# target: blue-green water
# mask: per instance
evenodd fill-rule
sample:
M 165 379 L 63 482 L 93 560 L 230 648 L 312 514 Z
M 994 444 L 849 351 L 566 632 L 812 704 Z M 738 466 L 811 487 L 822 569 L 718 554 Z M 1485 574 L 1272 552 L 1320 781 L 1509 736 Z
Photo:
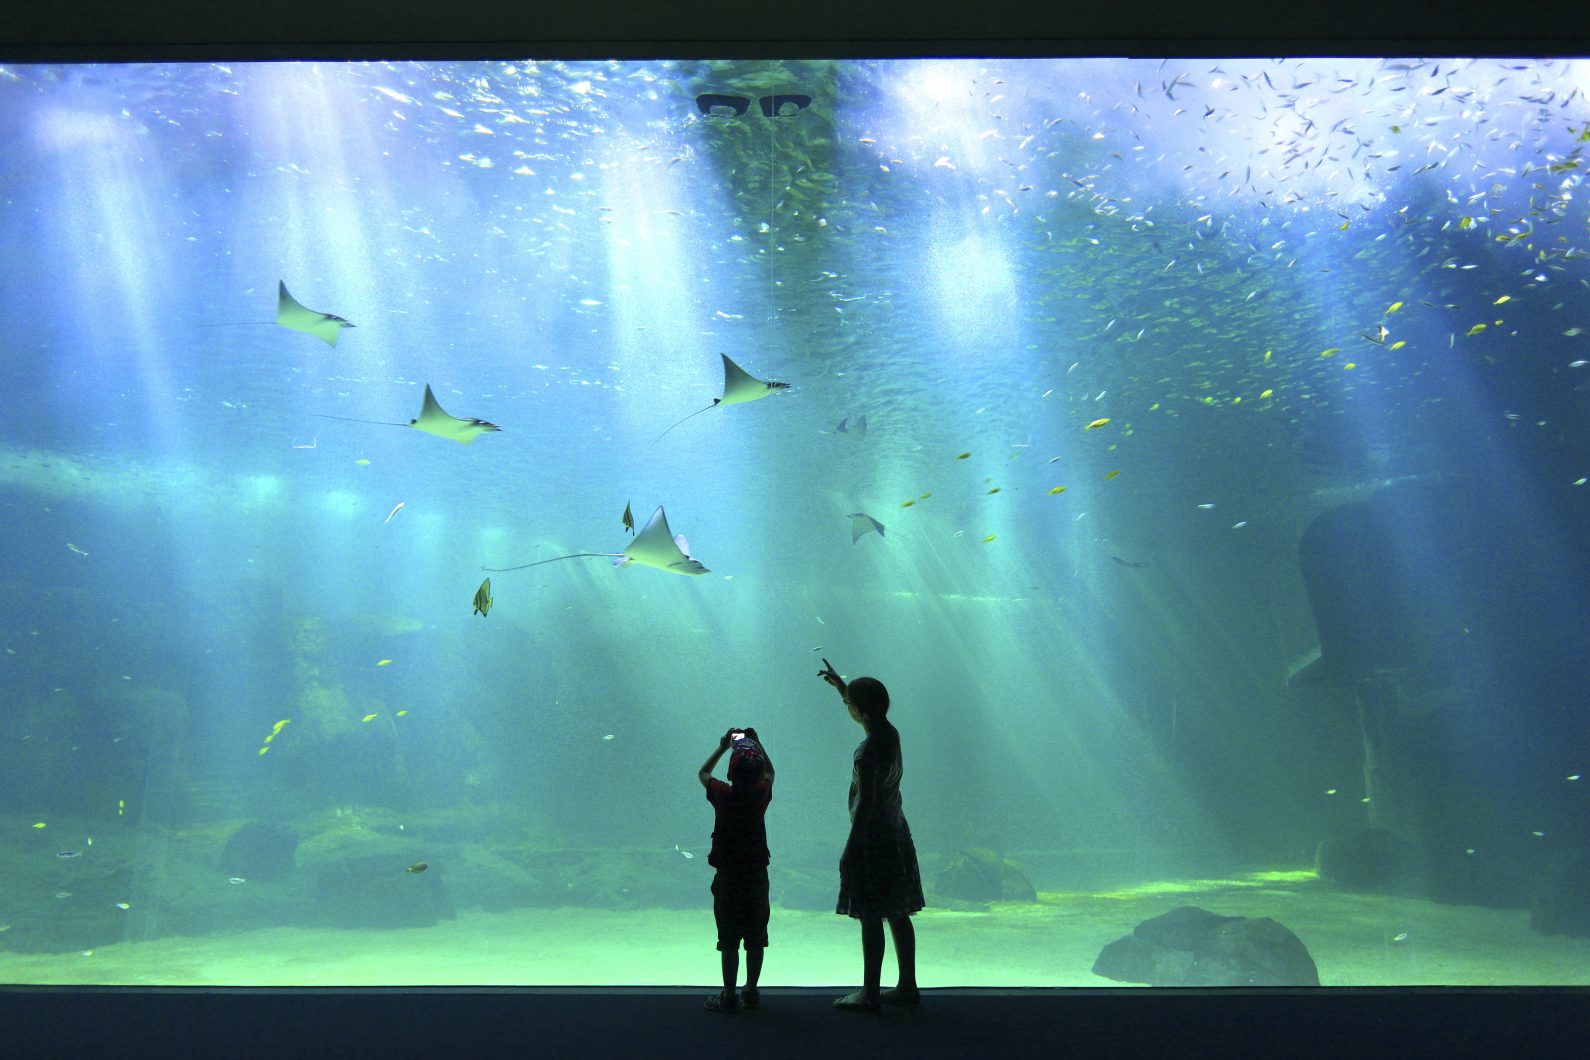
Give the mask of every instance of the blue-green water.
M 0 69 L 0 541 L 0 856 L 6 868 L 0 956 L 77 952 L 100 945 L 281 927 L 385 932 L 484 911 L 708 909 L 710 812 L 694 774 L 728 725 L 755 725 L 779 768 L 768 824 L 776 913 L 832 908 L 856 727 L 816 674 L 822 659 L 889 685 L 906 758 L 904 796 L 933 910 L 988 910 L 940 876 L 968 848 L 1011 860 L 1039 896 L 1316 866 L 1317 848 L 1379 827 L 1398 837 L 1396 858 L 1312 886 L 1538 913 L 1570 937 L 1590 931 L 1583 905 L 1540 895 L 1543 878 L 1572 891 L 1590 864 L 1585 798 L 1590 498 L 1590 279 L 1581 160 L 1590 131 L 1583 62 L 1361 60 L 269 64 Z M 695 577 L 589 557 L 493 575 L 490 614 L 471 611 L 483 570 L 627 547 L 626 504 L 640 527 L 659 505 L 709 573 Z M 1382 515 L 1334 535 L 1324 575 L 1306 585 L 1299 545 L 1316 516 L 1362 502 Z M 466 445 L 406 428 L 428 383 L 448 413 L 502 425 Z M 334 344 L 274 324 L 278 281 L 305 305 L 353 322 Z M 674 423 L 724 394 L 720 353 L 788 390 Z M 288 837 L 284 863 L 226 848 L 249 821 Z M 750 100 L 741 116 L 702 114 L 703 92 Z M 757 99 L 799 92 L 811 105 L 766 117 Z M 1289 681 L 1317 646 L 1333 678 Z M 886 528 L 852 541 L 852 512 Z M 1485 981 L 1533 981 L 1504 962 Z M 705 920 L 703 982 L 715 975 Z

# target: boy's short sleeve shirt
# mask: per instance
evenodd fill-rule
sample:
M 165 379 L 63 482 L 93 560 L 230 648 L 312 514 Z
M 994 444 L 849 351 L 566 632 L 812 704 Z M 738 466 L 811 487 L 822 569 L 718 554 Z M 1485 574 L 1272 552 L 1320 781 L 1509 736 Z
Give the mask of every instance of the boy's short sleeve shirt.
M 737 792 L 735 786 L 715 778 L 709 778 L 705 796 L 715 809 L 715 822 L 708 864 L 720 869 L 752 869 L 767 866 L 770 860 L 765 831 L 765 810 L 771 799 L 771 782 L 765 780 Z

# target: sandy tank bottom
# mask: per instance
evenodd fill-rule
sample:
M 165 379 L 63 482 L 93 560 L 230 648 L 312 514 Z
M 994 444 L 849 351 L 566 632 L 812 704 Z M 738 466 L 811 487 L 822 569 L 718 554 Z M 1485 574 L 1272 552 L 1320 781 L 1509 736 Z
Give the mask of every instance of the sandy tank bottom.
M 1417 899 L 1332 892 L 1319 884 L 1248 881 L 1169 881 L 1109 894 L 1042 893 L 1039 903 L 998 903 L 981 912 L 925 910 L 916 917 L 922 986 L 1119 986 L 1090 971 L 1100 949 L 1141 921 L 1182 905 L 1196 905 L 1222 915 L 1270 916 L 1295 932 L 1311 951 L 1323 985 L 1590 985 L 1590 939 L 1541 936 L 1530 929 L 1528 911 L 1436 904 Z M 0 981 L 13 984 L 329 986 L 390 985 L 709 985 L 717 975 L 712 914 L 705 904 L 700 910 L 523 909 L 502 913 L 470 912 L 428 928 L 374 931 L 283 928 L 208 937 L 176 937 L 108 945 L 74 954 L 23 954 L 0 951 Z M 774 909 L 763 980 L 766 986 L 842 985 L 857 982 L 860 974 L 859 929 L 854 922 L 831 913 Z M 892 957 L 885 958 L 885 981 L 892 981 Z

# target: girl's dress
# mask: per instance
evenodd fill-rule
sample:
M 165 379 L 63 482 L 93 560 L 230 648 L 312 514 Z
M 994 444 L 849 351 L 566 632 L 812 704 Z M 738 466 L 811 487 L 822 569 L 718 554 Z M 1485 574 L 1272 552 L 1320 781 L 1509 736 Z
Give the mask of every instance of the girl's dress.
M 902 811 L 899 786 L 903 773 L 903 762 L 897 729 L 882 724 L 859 745 L 855 753 L 849 803 L 852 820 L 849 857 L 842 869 L 836 913 L 862 919 L 904 917 L 925 907 L 917 858 L 910 830 Z M 863 789 L 873 785 L 875 804 L 869 820 L 863 824 L 855 819 Z

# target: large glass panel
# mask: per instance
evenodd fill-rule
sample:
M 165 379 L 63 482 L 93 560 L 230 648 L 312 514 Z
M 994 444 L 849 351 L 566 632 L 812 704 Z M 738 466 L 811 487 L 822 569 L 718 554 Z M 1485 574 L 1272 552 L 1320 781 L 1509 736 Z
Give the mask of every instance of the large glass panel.
M 1590 272 L 1582 161 L 1590 130 L 1584 62 L 1398 59 L 335 63 L 0 68 L 0 703 L 0 981 L 127 984 L 712 983 L 718 975 L 708 856 L 714 817 L 696 773 L 730 726 L 753 726 L 777 769 L 767 820 L 772 908 L 766 984 L 844 983 L 860 976 L 856 924 L 834 914 L 857 727 L 818 669 L 882 679 L 905 750 L 902 789 L 928 905 L 916 918 L 922 985 L 1196 983 L 1545 984 L 1590 982 L 1587 590 L 1590 586 Z

